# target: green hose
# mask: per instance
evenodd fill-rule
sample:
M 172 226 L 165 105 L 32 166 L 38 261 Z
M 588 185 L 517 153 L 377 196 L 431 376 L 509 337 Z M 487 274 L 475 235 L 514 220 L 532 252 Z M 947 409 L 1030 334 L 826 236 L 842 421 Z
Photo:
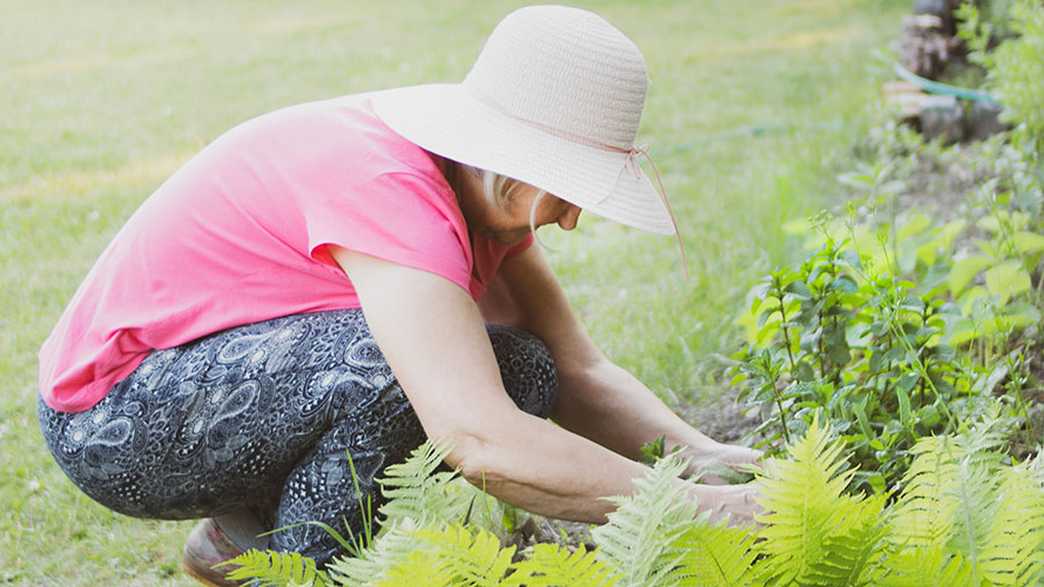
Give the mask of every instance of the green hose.
M 921 77 L 911 72 L 898 63 L 894 63 L 894 69 L 897 75 L 903 79 L 916 85 L 926 92 L 933 94 L 954 96 L 958 98 L 995 105 L 999 105 L 999 102 L 992 96 L 985 92 L 954 86 L 931 80 Z

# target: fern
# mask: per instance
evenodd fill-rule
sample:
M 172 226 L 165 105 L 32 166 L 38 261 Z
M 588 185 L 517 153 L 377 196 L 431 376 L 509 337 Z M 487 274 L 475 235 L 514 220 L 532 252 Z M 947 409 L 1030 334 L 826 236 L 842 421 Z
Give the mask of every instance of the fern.
M 956 550 L 964 554 L 971 566 L 976 577 L 980 576 L 980 561 L 995 508 L 992 498 L 997 491 L 995 480 L 995 471 L 981 463 L 977 463 L 973 453 L 962 457 L 957 466 L 957 476 L 952 482 L 952 490 L 957 504 L 953 535 L 951 543 Z
M 344 585 L 375 585 L 386 577 L 389 570 L 407 557 L 416 547 L 412 534 L 415 529 L 428 525 L 440 526 L 463 516 L 468 504 L 467 495 L 452 485 L 457 473 L 436 471 L 450 449 L 426 442 L 411 452 L 404 462 L 388 466 L 378 482 L 387 501 L 378 509 L 384 519 L 377 537 L 368 547 L 355 552 L 355 556 L 338 557 L 329 566 L 332 580 Z
M 595 553 L 587 551 L 583 544 L 572 553 L 560 545 L 541 543 L 534 545 L 527 559 L 517 564 L 515 570 L 506 584 L 512 587 L 606 587 L 612 587 L 617 584 L 617 577 L 605 564 L 597 559 Z
M 459 520 L 467 510 L 470 496 L 452 484 L 457 476 L 456 472 L 435 472 L 449 451 L 449 447 L 439 447 L 428 441 L 412 451 L 403 463 L 390 465 L 385 470 L 385 476 L 378 480 L 383 494 L 388 501 L 378 509 L 384 520 L 384 524 L 397 520 L 410 519 L 423 526 L 431 522 L 447 522 Z
M 961 554 L 950 552 L 945 546 L 939 544 L 929 547 L 910 549 L 900 552 L 888 561 L 889 573 L 879 579 L 878 584 L 882 587 L 915 587 L 936 586 L 961 587 L 981 584 L 981 581 L 975 581 L 972 566 Z
M 653 587 L 674 585 L 679 579 L 679 564 L 685 553 L 679 541 L 692 524 L 697 511 L 696 503 L 687 494 L 685 484 L 678 479 L 686 464 L 678 457 L 668 457 L 657 462 L 649 474 L 635 481 L 635 492 L 632 496 L 606 498 L 619 506 L 616 511 L 608 515 L 608 523 L 593 530 L 591 535 L 598 546 L 598 559 L 620 572 L 620 585 L 627 587 Z
M 383 528 L 380 537 L 358 555 L 354 557 L 337 557 L 327 567 L 332 583 L 352 586 L 375 585 L 386 577 L 388 570 L 406 558 L 416 547 L 412 533 L 415 528 L 413 520 L 396 520 Z
M 980 563 L 989 544 L 989 534 L 994 523 L 998 475 L 1001 470 L 1001 453 L 997 450 L 1006 439 L 997 414 L 988 414 L 971 428 L 954 437 L 923 438 L 911 451 L 915 458 L 904 479 L 905 488 L 895 510 L 896 530 L 893 539 L 897 545 L 906 548 L 948 546 L 951 552 L 959 552 L 970 568 L 975 582 L 981 582 L 983 574 Z
M 819 574 L 835 575 L 817 564 L 831 556 L 831 546 L 848 551 L 862 546 L 851 544 L 864 517 L 858 508 L 871 507 L 854 498 L 846 498 L 842 495 L 854 474 L 853 470 L 844 471 L 845 461 L 841 456 L 843 442 L 831 442 L 831 430 L 821 427 L 816 416 L 803 438 L 788 448 L 789 459 L 771 459 L 765 465 L 763 475 L 758 479 L 761 495 L 760 504 L 767 513 L 757 518 L 767 526 L 759 532 L 763 541 L 759 549 L 768 557 L 759 567 L 759 575 L 769 584 L 816 583 Z M 848 541 L 843 537 L 852 534 Z M 871 533 L 863 533 L 866 539 Z
M 884 571 L 884 561 L 890 553 L 887 538 L 891 530 L 890 525 L 881 518 L 887 496 L 879 495 L 867 499 L 847 497 L 843 499 L 842 513 L 836 527 L 825 536 L 822 548 L 824 553 L 822 558 L 810 562 L 809 570 L 803 582 L 810 585 L 853 586 L 876 585 L 877 580 Z
M 330 582 L 327 574 L 317 569 L 314 561 L 297 553 L 286 553 L 274 551 L 260 551 L 252 549 L 215 566 L 239 565 L 225 576 L 230 580 L 236 581 L 255 580 L 261 587 L 274 586 L 282 586 L 292 584 L 319 587 L 326 586 Z
M 427 444 L 414 452 L 404 465 L 391 467 L 382 484 L 391 499 L 382 510 L 386 520 L 378 537 L 355 557 L 335 559 L 324 574 L 301 555 L 251 552 L 228 562 L 241 566 L 228 576 L 235 579 L 258 578 L 261 585 L 460 586 L 539 587 L 668 587 L 784 585 L 885 586 L 1044 585 L 1044 468 L 1039 459 L 1013 467 L 1001 465 L 1003 434 L 989 417 L 957 436 L 922 439 L 912 450 L 913 463 L 904 479 L 904 491 L 895 505 L 886 509 L 887 496 L 848 495 L 846 491 L 853 476 L 842 455 L 844 445 L 815 419 L 803 438 L 789 447 L 788 458 L 765 462 L 759 501 L 766 513 L 757 518 L 766 526 L 757 532 L 708 523 L 678 477 L 685 465 L 674 456 L 659 461 L 647 476 L 636 481 L 633 496 L 610 498 L 618 507 L 607 524 L 591 532 L 599 548 L 594 554 L 581 547 L 575 553 L 553 544 L 539 544 L 526 551 L 527 558 L 513 564 L 514 547 L 502 548 L 496 534 L 478 526 L 504 518 L 496 501 L 450 474 L 435 471 L 443 453 Z
M 506 585 L 505 576 L 512 567 L 512 558 L 516 547 L 502 548 L 496 536 L 485 530 L 472 531 L 460 525 L 453 525 L 441 530 L 421 529 L 413 535 L 418 541 L 416 549 L 403 561 L 389 570 L 386 579 L 378 583 L 381 587 L 414 587 L 423 577 L 423 584 L 435 587 L 441 585 L 492 587 Z
M 753 548 L 755 536 L 746 529 L 729 527 L 723 524 L 712 525 L 705 522 L 693 525 L 679 541 L 679 546 L 686 550 L 681 562 L 681 572 L 687 584 L 711 587 L 737 587 L 753 585 L 756 581 L 751 568 L 757 554 Z
M 905 548 L 938 545 L 948 541 L 953 531 L 954 518 L 958 505 L 957 501 L 949 488 L 952 481 L 957 475 L 957 466 L 952 451 L 947 448 L 954 441 L 949 437 L 928 437 L 920 440 L 911 450 L 914 459 L 903 480 L 905 487 L 896 507 L 894 539 L 898 546 Z
M 1000 486 L 996 513 L 990 525 L 980 561 L 983 576 L 994 585 L 1033 585 L 1044 581 L 1044 492 L 1028 467 L 1022 465 L 1005 470 Z

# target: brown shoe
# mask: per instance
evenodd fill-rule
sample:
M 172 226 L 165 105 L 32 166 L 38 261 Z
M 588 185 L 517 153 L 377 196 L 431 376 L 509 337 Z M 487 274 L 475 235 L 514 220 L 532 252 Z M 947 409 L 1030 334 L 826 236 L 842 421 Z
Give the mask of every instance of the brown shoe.
M 182 564 L 185 571 L 194 578 L 203 584 L 214 587 L 238 587 L 239 583 L 226 579 L 224 575 L 235 567 L 225 566 L 214 570 L 212 566 L 238 556 L 243 551 L 236 547 L 220 527 L 212 519 L 208 518 L 197 524 L 189 536 L 185 544 Z

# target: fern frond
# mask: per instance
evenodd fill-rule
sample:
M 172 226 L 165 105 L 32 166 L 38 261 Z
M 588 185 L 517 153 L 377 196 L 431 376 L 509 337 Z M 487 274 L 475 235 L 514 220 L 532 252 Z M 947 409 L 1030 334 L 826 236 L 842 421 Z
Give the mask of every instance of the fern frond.
M 957 475 L 953 481 L 952 490 L 957 506 L 951 545 L 965 556 L 977 576 L 981 573 L 980 562 L 995 509 L 995 496 L 997 488 L 996 473 L 991 463 L 975 458 L 975 453 L 969 453 L 960 460 L 956 469 Z
M 596 558 L 595 553 L 587 551 L 582 544 L 574 553 L 557 544 L 539 543 L 534 546 L 527 559 L 517 564 L 515 571 L 507 580 L 504 587 L 612 587 L 617 584 L 617 578 L 607 566 Z
M 887 561 L 889 573 L 880 578 L 877 584 L 883 587 L 914 587 L 937 586 L 960 587 L 981 585 L 981 581 L 976 581 L 971 564 L 959 553 L 951 553 L 943 544 L 930 547 L 912 548 L 901 551 Z
M 980 563 L 983 576 L 994 585 L 1035 585 L 1044 581 L 1044 490 L 1034 477 L 1029 467 L 1024 464 L 1004 470 L 999 490 L 998 503 L 981 555 Z
M 380 587 L 412 587 L 420 585 L 427 587 L 451 587 L 453 583 L 453 577 L 450 571 L 442 566 L 437 554 L 428 549 L 419 549 L 412 552 L 404 559 L 389 570 L 387 576 L 378 582 L 368 583 Z
M 226 578 L 233 581 L 254 580 L 263 587 L 281 587 L 292 584 L 319 587 L 328 585 L 328 576 L 324 572 L 317 570 L 314 560 L 295 552 L 289 553 L 251 549 L 218 565 L 217 567 L 239 565 L 235 569 L 226 574 Z
M 1002 406 L 1000 402 L 992 402 L 987 409 L 969 428 L 956 435 L 956 443 L 960 447 L 963 456 L 970 457 L 978 464 L 994 464 L 1000 460 L 1003 448 L 1008 440 L 1014 427 L 1015 423 L 1011 418 L 1002 415 Z
M 679 572 L 679 563 L 684 553 L 677 543 L 682 536 L 694 523 L 698 505 L 686 493 L 685 484 L 679 481 L 679 476 L 685 468 L 685 463 L 677 457 L 668 457 L 657 462 L 650 473 L 635 482 L 635 492 L 630 497 L 606 497 L 619 507 L 608 515 L 608 523 L 592 530 L 592 537 L 598 546 L 597 557 L 620 574 L 620 584 L 627 587 L 653 587 L 673 585 Z
M 948 437 L 927 437 L 922 439 L 910 450 L 914 458 L 903 480 L 904 489 L 894 509 L 894 539 L 898 547 L 906 548 L 929 547 L 947 543 L 953 532 L 955 515 L 959 506 L 958 501 L 950 488 L 958 473 L 958 467 L 952 439 Z
M 456 472 L 435 472 L 451 449 L 437 446 L 427 441 L 413 451 L 404 462 L 388 466 L 385 470 L 384 477 L 377 480 L 387 502 L 378 509 L 384 520 L 382 526 L 397 520 L 412 519 L 419 527 L 435 521 L 446 523 L 459 520 L 467 509 L 469 495 L 453 485 Z
M 854 470 L 842 471 L 846 461 L 841 455 L 844 445 L 840 440 L 832 442 L 830 430 L 821 426 L 816 417 L 804 437 L 788 448 L 789 459 L 771 459 L 764 464 L 762 476 L 758 480 L 761 496 L 759 502 L 766 513 L 757 519 L 766 526 L 758 533 L 763 540 L 758 549 L 768 557 L 758 567 L 760 576 L 768 583 L 787 584 L 803 579 L 813 571 L 813 564 L 827 556 L 827 539 L 839 531 L 845 531 L 845 512 L 855 503 L 842 495 L 854 474 Z
M 386 577 L 390 569 L 404 560 L 416 549 L 416 542 L 412 535 L 416 527 L 411 519 L 395 521 L 383 527 L 381 535 L 357 557 L 337 557 L 327 566 L 330 582 L 337 585 L 364 586 L 375 585 Z
M 756 536 L 744 528 L 735 528 L 722 524 L 698 523 L 690 528 L 677 543 L 684 549 L 684 554 L 680 562 L 682 574 L 687 582 L 702 587 L 743 587 L 755 585 L 755 579 L 752 566 L 757 554 L 753 547 Z
M 1044 488 L 1044 446 L 1037 449 L 1036 456 L 1026 463 L 1026 467 L 1043 490 Z
M 879 495 L 865 499 L 850 497 L 842 498 L 848 505 L 843 505 L 834 529 L 827 534 L 822 545 L 823 556 L 818 560 L 811 561 L 809 570 L 801 583 L 812 585 L 861 587 L 875 584 L 883 569 L 883 562 L 889 551 L 887 539 L 891 529 L 888 523 L 881 518 L 887 496 Z
M 460 492 L 460 502 L 468 504 L 463 517 L 447 521 L 451 523 L 458 521 L 472 529 L 481 529 L 491 532 L 498 537 L 502 543 L 506 543 L 513 532 L 517 530 L 518 526 L 525 521 L 529 514 L 521 509 L 501 501 L 497 498 L 487 493 L 480 487 L 469 482 L 462 478 L 458 478 L 450 488 Z
M 378 584 L 382 587 L 412 587 L 418 585 L 453 585 L 481 587 L 498 587 L 505 584 L 505 576 L 512 567 L 512 558 L 516 547 L 501 548 L 499 541 L 492 533 L 482 530 L 474 532 L 460 525 L 453 525 L 441 530 L 421 529 L 414 533 L 419 547 L 401 564 L 390 569 L 387 578 Z
M 976 577 L 980 576 L 980 563 L 996 505 L 995 497 L 1002 455 L 998 449 L 1006 436 L 997 427 L 997 418 L 986 417 L 970 429 L 954 437 L 922 438 L 911 451 L 915 458 L 903 481 L 905 487 L 895 509 L 896 528 L 894 538 L 896 545 L 906 548 L 948 546 L 963 554 Z

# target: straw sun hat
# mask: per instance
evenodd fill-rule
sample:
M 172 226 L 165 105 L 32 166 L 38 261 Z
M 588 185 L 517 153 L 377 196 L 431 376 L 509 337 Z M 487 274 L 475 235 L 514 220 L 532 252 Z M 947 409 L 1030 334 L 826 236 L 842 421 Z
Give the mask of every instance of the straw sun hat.
M 649 156 L 635 141 L 647 90 L 646 61 L 635 44 L 603 18 L 585 10 L 562 6 L 530 6 L 512 12 L 496 26 L 463 83 L 429 84 L 385 90 L 372 95 L 375 111 L 389 127 L 420 147 L 450 159 L 521 180 L 598 215 L 646 231 L 670 235 L 678 230 L 657 173 L 655 188 L 638 163 L 639 155 Z

